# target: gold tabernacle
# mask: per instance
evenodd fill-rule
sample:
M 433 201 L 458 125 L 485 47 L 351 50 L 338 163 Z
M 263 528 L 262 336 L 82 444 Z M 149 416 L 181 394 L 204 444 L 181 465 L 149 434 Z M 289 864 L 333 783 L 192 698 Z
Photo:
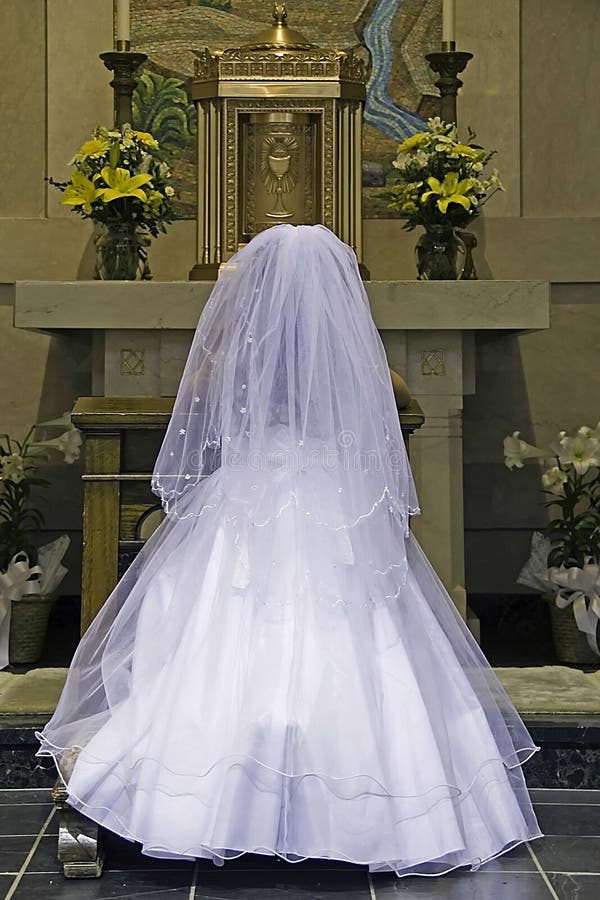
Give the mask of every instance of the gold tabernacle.
M 287 25 L 286 4 L 275 3 L 272 26 L 247 45 L 213 53 L 206 49 L 198 53 L 192 95 L 198 110 L 198 159 L 197 262 L 189 276 L 195 280 L 213 280 L 221 264 L 257 233 L 277 223 L 307 224 L 324 223 L 354 248 L 362 264 L 361 130 L 366 76 L 364 63 L 348 51 L 319 48 Z

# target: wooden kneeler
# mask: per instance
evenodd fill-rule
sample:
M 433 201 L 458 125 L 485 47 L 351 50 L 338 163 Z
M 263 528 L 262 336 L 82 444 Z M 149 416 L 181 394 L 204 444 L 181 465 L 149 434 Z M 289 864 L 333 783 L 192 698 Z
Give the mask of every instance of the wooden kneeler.
M 59 824 L 57 856 L 63 867 L 63 875 L 68 878 L 96 878 L 102 875 L 105 854 L 101 846 L 101 829 L 99 825 L 75 809 L 67 803 L 68 793 L 64 783 L 68 780 L 79 751 L 65 751 L 61 760 L 62 777 L 59 776 L 52 790 L 52 798 L 59 815 Z
M 52 798 L 59 815 L 58 848 L 57 852 L 58 860 L 62 864 L 64 876 L 68 878 L 96 878 L 102 875 L 105 854 L 100 844 L 100 826 L 73 808 L 66 802 L 68 794 L 63 782 L 59 777 L 52 790 Z

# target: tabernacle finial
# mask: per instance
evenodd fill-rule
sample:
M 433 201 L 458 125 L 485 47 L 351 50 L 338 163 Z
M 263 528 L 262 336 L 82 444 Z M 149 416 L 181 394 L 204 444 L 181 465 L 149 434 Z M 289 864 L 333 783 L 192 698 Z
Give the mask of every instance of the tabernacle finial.
M 244 45 L 242 49 L 247 50 L 267 51 L 272 50 L 283 53 L 315 49 L 315 45 L 311 44 L 303 34 L 290 28 L 287 23 L 287 5 L 283 2 L 274 3 L 272 16 L 273 22 L 268 29 L 258 34 L 250 44 Z
M 285 3 L 278 2 L 274 4 L 273 14 L 273 18 L 276 25 L 281 27 L 286 25 L 287 21 L 287 9 Z

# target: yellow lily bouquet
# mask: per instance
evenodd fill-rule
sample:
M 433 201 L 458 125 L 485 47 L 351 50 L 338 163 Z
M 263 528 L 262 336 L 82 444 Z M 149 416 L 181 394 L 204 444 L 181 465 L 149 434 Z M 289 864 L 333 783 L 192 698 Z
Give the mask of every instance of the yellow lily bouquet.
M 70 206 L 83 217 L 105 226 L 107 232 L 120 235 L 112 260 L 112 271 L 104 274 L 99 263 L 100 277 L 117 278 L 135 278 L 135 272 L 140 262 L 146 262 L 148 236 L 157 237 L 173 219 L 173 198 L 176 192 L 169 182 L 171 172 L 157 141 L 150 133 L 137 131 L 126 125 L 109 129 L 98 125 L 92 135 L 79 149 L 69 164 L 75 166 L 70 182 L 49 181 L 63 192 L 61 204 Z M 97 240 L 99 251 L 107 243 Z
M 488 151 L 474 144 L 475 135 L 469 131 L 469 143 L 460 143 L 455 125 L 444 123 L 437 117 L 428 120 L 426 130 L 412 135 L 399 145 L 396 158 L 392 164 L 396 171 L 391 177 L 387 197 L 389 207 L 397 211 L 406 220 L 404 228 L 410 231 L 420 224 L 428 229 L 432 224 L 463 228 L 480 213 L 481 207 L 496 191 L 504 189 L 496 168 L 489 177 L 484 177 L 484 170 L 496 151 Z

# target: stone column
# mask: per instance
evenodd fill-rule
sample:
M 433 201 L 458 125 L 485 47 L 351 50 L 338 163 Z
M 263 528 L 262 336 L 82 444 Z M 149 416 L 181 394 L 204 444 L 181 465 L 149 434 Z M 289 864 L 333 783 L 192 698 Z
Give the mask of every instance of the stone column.
M 420 431 L 411 438 L 411 460 L 420 502 L 421 514 L 413 520 L 413 532 L 462 615 L 466 619 L 462 453 L 462 396 L 424 396 L 416 394 L 416 398 L 423 409 L 425 422 Z
M 474 389 L 470 363 L 470 340 L 458 331 L 405 331 L 405 372 L 412 394 L 421 406 L 425 415 L 425 424 L 411 439 L 410 454 L 422 515 L 413 519 L 413 531 L 463 617 L 466 618 L 462 452 L 462 420 L 463 394 Z M 394 358 L 400 356 L 397 337 L 387 352 Z

